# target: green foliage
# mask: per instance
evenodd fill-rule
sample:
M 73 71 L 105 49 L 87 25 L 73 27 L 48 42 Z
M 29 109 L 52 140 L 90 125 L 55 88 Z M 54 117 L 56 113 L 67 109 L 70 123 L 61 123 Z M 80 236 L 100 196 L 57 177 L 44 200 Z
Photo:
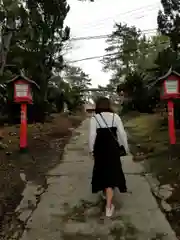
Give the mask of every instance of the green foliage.
M 112 80 L 115 84 L 117 80 L 117 79 L 124 75 L 124 74 L 128 74 L 131 70 L 131 68 L 134 64 L 136 62 L 134 62 L 137 56 L 137 51 L 139 42 L 140 32 L 134 27 L 129 27 L 125 24 L 126 25 L 119 24 L 115 24 L 115 29 L 109 38 L 108 37 L 107 44 L 109 45 L 106 49 L 107 53 L 111 55 L 104 57 L 103 61 L 104 65 L 104 70 L 109 70 L 113 71 L 113 76 Z
M 73 66 L 66 66 L 65 71 L 65 78 L 70 85 L 70 86 L 78 88 L 76 89 L 80 91 L 82 91 L 80 90 L 86 89 L 91 86 L 91 80 L 88 75 L 83 72 L 81 68 Z
M 59 0 L 51 2 L 47 0 L 42 1 L 40 0 L 29 0 L 23 1 L 7 0 L 2 2 L 1 9 L 2 25 L 3 23 L 1 36 L 2 38 L 2 50 L 7 50 L 7 39 L 10 34 L 11 36 L 10 42 L 8 46 L 8 53 L 6 59 L 6 64 L 11 64 L 16 65 L 19 69 L 23 69 L 26 76 L 31 78 L 39 84 L 41 88 L 42 100 L 46 96 L 46 92 L 48 83 L 48 80 L 52 74 L 53 69 L 63 69 L 63 60 L 61 56 L 61 52 L 65 41 L 68 40 L 70 29 L 67 27 L 64 28 L 63 23 L 69 10 L 69 6 L 67 5 L 66 0 Z M 9 29 L 9 23 L 14 22 L 14 29 Z
M 168 36 L 170 40 L 170 46 L 166 51 L 162 51 L 162 52 L 159 57 L 158 55 L 157 63 L 162 73 L 162 69 L 166 71 L 167 71 L 167 68 L 172 67 L 176 70 L 180 72 L 180 54 L 179 50 L 180 38 L 180 2 L 177 0 L 163 0 L 161 1 L 163 9 L 163 10 L 159 12 L 157 20 L 158 24 L 159 31 L 166 36 Z
M 50 79 L 48 90 L 48 100 L 52 102 L 55 102 L 56 107 L 60 112 L 64 107 L 64 102 L 67 106 L 69 111 L 71 112 L 75 111 L 81 107 L 82 105 L 86 101 L 86 97 L 84 93 L 83 94 L 83 90 L 88 88 L 91 84 L 91 80 L 88 75 L 83 72 L 82 69 L 74 66 L 69 66 L 64 69 L 64 79 L 59 76 L 55 76 Z
M 91 80 L 88 75 L 83 72 L 81 68 L 73 66 L 66 66 L 65 71 L 65 80 L 67 81 L 69 85 L 71 90 L 68 94 L 67 100 L 68 99 L 70 100 L 66 102 L 70 111 L 72 111 L 72 109 L 80 108 L 86 101 L 86 95 L 84 90 L 90 87 L 91 85 Z
M 133 109 L 149 112 L 155 107 L 160 100 L 160 87 L 153 84 L 158 78 L 166 73 L 171 67 L 178 72 L 180 72 L 180 54 L 179 50 L 180 42 L 180 1 L 176 0 L 161 0 L 163 10 L 159 11 L 157 18 L 158 26 L 158 32 L 151 37 L 147 37 L 139 30 L 136 27 L 125 24 L 115 24 L 114 30 L 107 41 L 108 47 L 106 48 L 107 56 L 103 58 L 104 71 L 112 71 L 112 76 L 109 82 L 110 87 L 111 86 L 119 87 L 128 97 L 128 102 L 123 104 Z
M 49 110 L 50 105 L 55 106 L 57 111 L 62 111 L 64 107 L 64 103 L 68 104 L 71 110 L 82 104 L 84 100 L 84 97 L 80 91 L 84 86 L 88 87 L 90 83 L 89 77 L 80 69 L 75 68 L 75 74 L 78 70 L 79 78 L 76 82 L 80 85 L 74 85 L 59 77 L 60 72 L 64 69 L 63 55 L 68 43 L 70 28 L 64 25 L 64 21 L 68 13 L 70 8 L 66 0 L 58 0 L 54 1 L 44 0 L 2 0 L 0 6 L 0 52 L 0 82 L 5 83 L 6 81 L 11 79 L 22 70 L 26 76 L 35 81 L 40 87 L 40 92 L 34 96 L 35 98 L 35 104 L 40 106 L 47 105 Z M 54 77 L 54 72 L 58 76 Z
M 158 27 L 161 33 L 169 37 L 171 41 L 171 46 L 174 51 L 177 51 L 178 49 L 178 45 L 180 42 L 180 4 L 179 0 L 161 0 L 161 3 L 163 7 L 163 11 L 159 11 L 158 17 L 157 19 L 158 23 Z
M 151 111 L 150 109 L 155 105 L 157 99 L 156 94 L 149 93 L 147 87 L 149 83 L 149 80 L 154 79 L 157 75 L 157 71 L 159 71 L 158 60 L 159 62 L 160 53 L 169 46 L 169 41 L 168 37 L 157 34 L 155 36 L 148 38 L 144 35 L 137 29 L 133 26 L 130 27 L 126 25 L 120 24 L 116 24 L 115 29 L 110 36 L 107 41 L 108 46 L 106 50 L 109 55 L 103 59 L 104 67 L 104 71 L 111 70 L 113 73 L 109 83 L 110 86 L 119 86 L 126 94 L 131 101 L 127 103 L 129 107 L 131 102 L 131 108 L 140 110 L 141 111 Z M 143 101 L 144 106 L 141 105 Z M 162 60 L 166 61 L 166 58 Z

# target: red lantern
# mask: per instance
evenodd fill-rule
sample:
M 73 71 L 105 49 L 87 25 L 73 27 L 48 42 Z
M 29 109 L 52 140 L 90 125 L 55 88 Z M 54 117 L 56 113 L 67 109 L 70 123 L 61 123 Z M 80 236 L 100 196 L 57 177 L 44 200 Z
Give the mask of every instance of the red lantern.
M 161 95 L 162 100 L 163 99 L 171 99 L 180 98 L 180 76 L 173 74 L 168 76 L 164 79 L 163 79 Z
M 27 103 L 31 104 L 32 102 L 32 92 L 31 87 L 29 83 L 29 82 L 23 80 L 19 80 L 15 82 L 14 83 L 14 101 L 17 103 Z
M 174 99 L 180 98 L 180 74 L 170 69 L 167 74 L 163 76 L 157 80 L 161 85 L 161 98 L 167 100 L 168 114 L 168 127 L 170 140 L 170 144 L 173 145 L 176 143 L 175 127 L 174 120 Z
M 40 87 L 33 81 L 21 75 L 18 76 L 8 82 L 8 85 L 12 85 L 13 86 L 14 94 L 14 102 L 17 103 L 21 104 L 21 117 L 20 136 L 20 149 L 22 150 L 26 150 L 27 148 L 27 104 L 32 104 L 33 100 L 32 93 L 32 88 L 34 85 L 37 89 L 38 88 Z

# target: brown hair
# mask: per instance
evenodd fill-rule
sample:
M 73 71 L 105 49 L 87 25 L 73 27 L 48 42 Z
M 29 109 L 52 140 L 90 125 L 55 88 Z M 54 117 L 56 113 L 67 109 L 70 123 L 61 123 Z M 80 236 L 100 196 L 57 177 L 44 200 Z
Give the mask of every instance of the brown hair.
M 95 113 L 98 114 L 102 112 L 113 112 L 111 105 L 111 102 L 108 98 L 104 97 L 100 97 L 96 100 L 96 104 Z

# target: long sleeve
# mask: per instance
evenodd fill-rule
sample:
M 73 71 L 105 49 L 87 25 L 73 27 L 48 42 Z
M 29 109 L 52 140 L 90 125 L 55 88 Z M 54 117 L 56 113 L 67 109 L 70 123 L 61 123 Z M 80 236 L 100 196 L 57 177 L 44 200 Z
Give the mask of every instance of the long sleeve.
M 89 134 L 89 148 L 90 152 L 93 152 L 95 140 L 96 138 L 96 121 L 94 117 L 92 117 L 90 121 Z
M 124 128 L 121 118 L 116 114 L 115 117 L 115 122 L 117 129 L 117 131 L 118 141 L 120 145 L 123 145 L 127 153 L 129 153 L 129 148 L 128 144 L 127 135 Z

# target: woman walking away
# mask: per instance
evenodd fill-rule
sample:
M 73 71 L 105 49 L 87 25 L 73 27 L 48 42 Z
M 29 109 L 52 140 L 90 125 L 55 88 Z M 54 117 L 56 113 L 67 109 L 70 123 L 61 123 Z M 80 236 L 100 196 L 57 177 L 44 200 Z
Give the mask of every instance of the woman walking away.
M 114 211 L 114 205 L 112 204 L 113 194 L 114 188 L 116 187 L 122 192 L 127 192 L 126 183 L 120 159 L 120 156 L 126 155 L 129 151 L 126 133 L 123 126 L 122 122 L 119 116 L 112 111 L 111 107 L 111 103 L 109 99 L 104 97 L 102 97 L 97 100 L 96 104 L 95 115 L 91 119 L 90 123 L 89 140 L 89 145 L 90 151 L 94 158 L 94 164 L 92 180 L 92 193 L 96 193 L 100 191 L 104 192 L 106 196 L 106 216 L 111 217 Z

